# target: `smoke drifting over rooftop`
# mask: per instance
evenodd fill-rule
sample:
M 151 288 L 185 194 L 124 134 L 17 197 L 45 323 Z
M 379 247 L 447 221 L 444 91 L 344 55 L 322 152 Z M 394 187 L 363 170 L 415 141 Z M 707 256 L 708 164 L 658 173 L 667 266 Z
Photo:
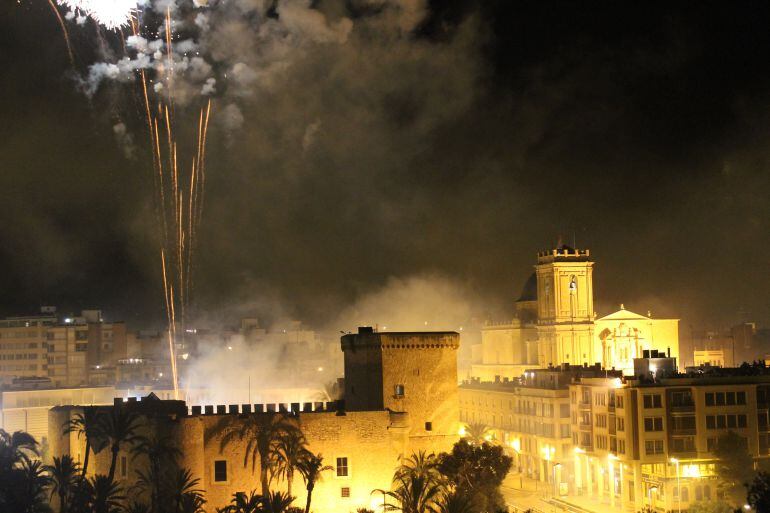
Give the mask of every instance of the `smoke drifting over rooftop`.
M 601 313 L 621 302 L 633 309 L 717 324 L 737 321 L 741 311 L 764 324 L 769 319 L 767 258 L 769 225 L 767 164 L 770 15 L 766 10 L 689 11 L 668 5 L 669 12 L 655 15 L 628 7 L 606 7 L 600 12 L 567 2 L 523 7 L 512 2 L 329 1 L 236 1 L 213 16 L 193 18 L 208 60 L 193 65 L 195 92 L 214 96 L 215 127 L 209 139 L 207 210 L 202 227 L 195 294 L 200 311 L 231 305 L 280 304 L 286 316 L 325 326 L 361 305 L 388 306 L 362 298 L 398 282 L 414 288 L 422 276 L 442 276 L 433 293 L 448 283 L 470 310 L 506 314 L 531 270 L 536 251 L 555 244 L 557 237 L 591 249 L 596 261 L 596 298 Z M 130 321 L 160 318 L 162 298 L 153 241 L 148 152 L 131 119 L 121 118 L 111 84 L 102 83 L 89 103 L 76 88 L 56 21 L 39 2 L 7 3 L 0 8 L 0 66 L 0 107 L 6 121 L 0 129 L 0 213 L 2 310 L 12 313 L 46 303 L 98 305 Z M 80 63 L 104 59 L 72 30 Z M 451 307 L 442 322 L 455 323 Z

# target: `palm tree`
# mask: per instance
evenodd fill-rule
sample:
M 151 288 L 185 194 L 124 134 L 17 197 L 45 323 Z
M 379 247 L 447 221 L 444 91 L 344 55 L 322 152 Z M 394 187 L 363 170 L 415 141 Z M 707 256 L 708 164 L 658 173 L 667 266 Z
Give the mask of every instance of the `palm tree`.
M 175 465 L 176 461 L 182 454 L 178 447 L 174 444 L 174 439 L 166 434 L 160 435 L 155 432 L 150 436 L 137 436 L 132 447 L 132 460 L 144 456 L 148 461 L 147 472 L 138 471 L 137 488 L 150 490 L 150 500 L 149 509 L 154 512 L 159 510 L 160 505 L 161 485 L 166 470 Z
M 438 470 L 438 459 L 435 453 L 427 453 L 424 451 L 419 451 L 418 453 L 414 453 L 398 467 L 394 475 L 394 481 L 398 481 L 403 477 L 411 477 L 416 476 L 423 477 L 431 481 L 439 482 L 442 478 Z
M 321 481 L 323 472 L 333 469 L 331 466 L 323 465 L 323 456 L 320 454 L 314 454 L 306 450 L 303 453 L 297 464 L 297 469 L 302 476 L 306 484 L 307 495 L 306 502 L 305 513 L 309 513 L 313 491 L 316 483 Z
M 206 513 L 203 507 L 206 503 L 206 501 L 202 495 L 188 492 L 183 495 L 177 513 Z
M 38 445 L 34 437 L 23 431 L 17 431 L 11 434 L 0 428 L 0 472 L 10 472 L 17 464 L 21 463 L 23 457 L 28 455 L 39 456 Z
M 267 495 L 262 497 L 262 508 L 265 513 L 285 513 L 290 507 L 294 499 L 295 498 L 287 494 L 280 492 L 271 492 Z
M 464 426 L 464 431 L 463 438 L 473 445 L 481 445 L 486 442 L 491 442 L 494 438 L 494 434 L 487 425 L 480 423 L 473 423 Z
M 137 432 L 141 424 L 141 419 L 139 415 L 121 405 L 115 405 L 102 418 L 100 424 L 103 435 L 109 442 L 110 448 L 112 454 L 109 472 L 107 478 L 113 482 L 117 461 L 118 455 L 122 446 L 128 445 L 132 445 L 140 440 Z
M 194 477 L 189 469 L 177 469 L 170 477 L 167 482 L 164 495 L 171 499 L 172 505 L 172 511 L 179 513 L 183 501 L 188 497 L 188 501 L 194 501 L 198 498 L 204 502 L 203 497 L 203 490 L 199 489 L 200 479 Z
M 89 511 L 93 513 L 119 513 L 121 509 L 121 505 L 125 498 L 119 485 L 112 480 L 109 476 L 99 475 L 95 475 L 89 482 L 89 487 L 91 502 L 91 507 Z
M 302 432 L 298 429 L 293 429 L 282 434 L 275 444 L 276 463 L 276 467 L 275 471 L 278 476 L 287 480 L 287 494 L 291 496 L 292 490 L 292 484 L 295 471 L 306 450 L 307 442 Z
M 135 501 L 132 501 L 129 505 L 124 508 L 124 513 L 150 513 L 150 509 L 149 506 L 143 503 Z
M 220 451 L 235 441 L 247 441 L 244 453 L 244 468 L 251 461 L 252 472 L 256 467 L 257 460 L 259 461 L 260 477 L 262 495 L 267 496 L 269 492 L 270 476 L 274 475 L 277 459 L 276 444 L 284 434 L 290 431 L 300 429 L 293 423 L 288 421 L 285 415 L 273 414 L 257 414 L 248 415 L 245 419 L 232 416 L 224 416 L 211 428 L 206 433 L 207 438 L 221 435 L 220 444 Z
M 385 511 L 400 511 L 403 513 L 436 513 L 438 508 L 438 504 L 443 491 L 443 485 L 426 476 L 416 475 L 409 476 L 405 475 L 395 479 L 396 488 L 392 491 L 376 490 L 379 492 L 394 499 L 398 503 L 397 505 L 389 504 L 384 505 Z
M 262 496 L 258 494 L 253 489 L 247 496 L 245 492 L 236 492 L 231 500 L 231 504 L 221 509 L 216 510 L 219 513 L 257 513 L 261 512 L 262 506 Z
M 82 469 L 82 477 L 85 478 L 88 468 L 90 452 L 93 451 L 95 455 L 102 451 L 107 443 L 103 433 L 101 420 L 102 414 L 96 407 L 84 407 L 83 412 L 75 414 L 72 419 L 64 423 L 63 432 L 65 434 L 76 432 L 79 439 L 82 435 L 85 439 L 86 443 Z
M 438 504 L 438 513 L 474 513 L 473 503 L 469 497 L 454 491 L 453 493 L 446 493 Z
M 22 454 L 17 470 L 19 478 L 19 488 L 13 492 L 17 497 L 17 505 L 22 507 L 14 510 L 22 513 L 37 513 L 50 511 L 50 507 L 47 502 L 46 488 L 50 480 L 40 460 L 33 460 L 25 454 Z
M 71 497 L 80 478 L 80 469 L 77 463 L 72 459 L 70 455 L 64 455 L 60 458 L 54 457 L 53 465 L 45 467 L 50 476 L 51 490 L 51 498 L 56 494 L 59 499 L 59 508 L 60 513 L 67 513 L 69 506 Z

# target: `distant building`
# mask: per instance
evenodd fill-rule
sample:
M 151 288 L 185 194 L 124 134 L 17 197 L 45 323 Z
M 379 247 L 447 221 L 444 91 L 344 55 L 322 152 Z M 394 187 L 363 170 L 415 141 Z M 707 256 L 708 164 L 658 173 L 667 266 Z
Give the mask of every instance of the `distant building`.
M 51 311 L 51 307 L 44 307 L 45 311 L 37 315 L 18 317 L 10 317 L 0 320 L 0 384 L 9 384 L 16 378 L 39 377 L 48 377 L 48 366 L 47 333 L 49 328 L 57 323 L 56 313 Z
M 703 366 L 724 367 L 733 367 L 733 362 L 726 362 L 724 350 L 722 348 L 718 349 L 694 350 L 694 365 L 697 367 Z

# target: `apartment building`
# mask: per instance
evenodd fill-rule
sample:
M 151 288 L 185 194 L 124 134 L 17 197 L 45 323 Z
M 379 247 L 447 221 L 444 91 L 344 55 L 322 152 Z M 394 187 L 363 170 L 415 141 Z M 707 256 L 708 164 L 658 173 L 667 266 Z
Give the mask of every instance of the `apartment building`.
M 16 317 L 10 317 L 0 320 L 0 384 L 4 385 L 9 384 L 16 379 L 22 378 L 43 377 L 48 375 L 47 346 L 47 329 L 56 323 L 55 310 L 50 307 L 44 307 L 40 315 Z
M 591 496 L 627 511 L 650 508 L 654 511 L 685 510 L 696 502 L 720 499 L 713 451 L 720 437 L 732 431 L 745 438 L 749 451 L 756 460 L 770 457 L 768 413 L 770 398 L 770 373 L 763 371 L 753 376 L 739 369 L 711 369 L 706 373 L 678 374 L 672 358 L 637 359 L 637 378 L 623 380 L 603 377 L 580 377 L 569 386 L 575 464 L 571 480 L 575 493 Z
M 459 388 L 459 394 L 461 421 L 467 425 L 482 424 L 489 428 L 494 438 L 505 446 L 514 460 L 514 468 L 524 475 L 554 485 L 554 492 L 564 495 L 569 493 L 569 477 L 573 472 L 574 455 L 571 425 L 571 410 L 568 387 L 576 376 L 603 376 L 607 374 L 600 366 L 585 367 L 565 365 L 555 368 L 526 370 L 519 380 L 498 380 L 494 382 L 484 382 L 477 380 L 466 381 Z M 618 377 L 622 375 L 620 371 L 609 371 L 609 375 Z

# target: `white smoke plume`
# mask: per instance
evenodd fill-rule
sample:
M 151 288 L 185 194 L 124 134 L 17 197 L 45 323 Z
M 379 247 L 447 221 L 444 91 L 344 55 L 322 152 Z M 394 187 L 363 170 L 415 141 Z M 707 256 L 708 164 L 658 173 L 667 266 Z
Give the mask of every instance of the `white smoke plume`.
M 126 125 L 122 122 L 118 122 L 112 127 L 117 141 L 127 159 L 131 160 L 135 158 L 137 153 L 137 149 L 132 134 L 128 132 Z

